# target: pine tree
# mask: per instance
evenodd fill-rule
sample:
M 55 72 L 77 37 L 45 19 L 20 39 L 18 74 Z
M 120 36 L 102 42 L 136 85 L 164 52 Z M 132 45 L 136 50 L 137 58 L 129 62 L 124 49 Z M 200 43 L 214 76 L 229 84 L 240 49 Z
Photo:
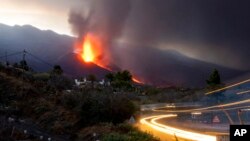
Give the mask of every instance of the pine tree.
M 214 70 L 210 76 L 208 80 L 206 80 L 206 81 L 209 86 L 214 86 L 222 84 L 221 83 L 220 75 L 217 69 L 214 69 Z

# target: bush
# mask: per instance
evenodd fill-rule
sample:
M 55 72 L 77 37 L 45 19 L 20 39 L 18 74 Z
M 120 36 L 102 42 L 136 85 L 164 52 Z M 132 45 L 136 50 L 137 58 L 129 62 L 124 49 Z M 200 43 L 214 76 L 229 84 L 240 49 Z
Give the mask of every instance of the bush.
M 48 107 L 45 105 L 41 105 L 37 107 L 35 107 L 34 112 L 39 115 L 43 114 L 48 111 L 49 111 Z
M 126 133 L 137 130 L 138 129 L 133 126 L 129 124 L 123 123 L 119 124 L 117 127 L 117 131 L 119 131 L 123 133 Z
M 102 140 L 105 141 L 130 141 L 130 140 L 129 136 L 120 134 L 118 133 L 111 133 L 106 135 L 105 135 Z
M 47 82 L 48 81 L 50 77 L 49 73 L 37 73 L 33 75 L 35 76 L 34 77 L 36 81 L 42 81 Z
M 130 138 L 131 137 L 129 141 L 158 141 L 160 140 L 156 138 L 152 135 L 151 134 L 138 131 L 133 131 L 129 133 Z
M 134 103 L 124 96 L 120 95 L 98 93 L 100 94 L 88 94 L 84 99 L 82 103 L 81 109 L 81 113 L 82 123 L 86 125 L 87 124 L 93 124 L 103 122 L 111 122 L 115 124 L 124 122 L 126 120 L 130 118 L 137 110 L 137 109 Z
M 62 96 L 61 101 L 64 107 L 71 109 L 76 107 L 80 104 L 79 95 L 73 94 L 66 94 Z
M 55 89 L 60 91 L 62 90 L 71 89 L 73 84 L 71 80 L 64 76 L 56 75 L 51 75 L 49 81 L 48 80 L 48 85 Z
M 153 135 L 135 130 L 137 131 L 132 131 L 127 134 L 123 134 L 117 133 L 116 132 L 105 135 L 104 135 L 102 140 L 105 141 L 159 141 L 159 139 L 154 137 Z

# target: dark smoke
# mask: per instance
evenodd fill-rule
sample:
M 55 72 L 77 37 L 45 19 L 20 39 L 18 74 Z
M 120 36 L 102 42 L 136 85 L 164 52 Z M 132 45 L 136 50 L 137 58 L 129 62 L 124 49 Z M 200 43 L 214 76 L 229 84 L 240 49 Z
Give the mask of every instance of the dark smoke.
M 249 8 L 250 2 L 246 1 L 226 0 L 192 0 L 188 1 L 184 0 L 136 0 L 132 1 L 126 0 L 93 0 L 90 10 L 86 13 L 79 9 L 73 9 L 70 14 L 69 21 L 71 23 L 73 31 L 81 38 L 85 33 L 90 32 L 101 37 L 105 51 L 106 57 L 109 57 L 108 61 L 114 61 L 112 63 L 123 69 L 129 69 L 142 80 L 152 83 L 165 84 L 182 84 L 189 83 L 190 85 L 204 83 L 211 70 L 216 68 L 222 71 L 224 80 L 233 77 L 242 72 L 250 69 L 249 59 L 250 53 L 250 10 Z
M 157 44 L 163 42 L 169 44 L 169 46 L 165 46 L 164 49 L 173 49 L 181 52 L 185 54 L 191 54 L 197 58 L 214 63 L 227 66 L 234 68 L 246 70 L 250 70 L 250 64 L 248 62 L 250 54 L 250 40 L 249 42 L 250 34 L 250 11 L 249 7 L 250 3 L 249 1 L 225 0 L 191 0 L 187 1 L 183 0 L 136 0 L 133 4 L 133 9 L 129 18 L 127 26 L 130 32 L 127 32 L 126 38 L 130 41 L 146 45 L 149 44 L 155 44 L 152 46 L 157 46 Z M 171 44 L 176 44 L 177 42 L 180 46 L 174 46 Z
M 85 36 L 84 35 L 86 31 L 87 31 L 89 22 L 89 18 L 87 17 L 88 18 L 83 17 L 80 13 L 78 13 L 75 11 L 71 11 L 69 17 L 68 21 L 72 26 L 72 32 L 78 36 L 79 37 Z
M 102 43 L 102 47 L 104 48 L 105 52 L 103 57 L 104 61 L 109 61 L 109 63 L 112 63 L 110 57 L 111 56 L 110 51 L 113 41 L 114 41 L 118 38 L 119 38 L 123 30 L 123 27 L 129 14 L 131 8 L 131 4 L 130 0 L 91 0 L 91 5 L 92 5 L 91 9 L 87 12 L 87 14 L 83 12 L 79 9 L 72 9 L 69 15 L 69 22 L 72 26 L 72 29 L 74 33 L 78 35 L 79 39 L 82 39 L 86 34 L 87 33 L 91 33 L 100 38 Z

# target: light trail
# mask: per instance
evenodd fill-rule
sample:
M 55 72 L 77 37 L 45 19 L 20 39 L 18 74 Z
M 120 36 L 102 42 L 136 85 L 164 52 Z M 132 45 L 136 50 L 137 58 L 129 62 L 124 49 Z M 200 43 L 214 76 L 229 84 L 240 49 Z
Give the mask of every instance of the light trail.
M 250 93 L 250 90 L 246 90 L 248 91 L 244 91 L 236 93 L 237 94 L 239 95 L 242 94 Z
M 201 111 L 208 110 L 214 108 L 222 108 L 236 105 L 248 103 L 250 102 L 250 99 L 246 99 L 248 100 L 245 100 L 234 102 L 229 103 L 225 104 L 223 104 L 212 106 L 201 108 L 192 109 L 186 110 L 170 110 L 172 111 L 168 110 L 170 111 L 163 110 L 159 110 L 159 107 L 157 110 L 156 108 L 152 110 L 154 111 L 163 112 L 171 112 L 175 113 L 188 112 L 197 111 Z M 209 110 L 212 111 L 214 110 Z
M 219 89 L 205 93 L 205 95 L 207 95 L 211 94 L 225 90 L 231 88 L 245 83 L 250 82 L 250 79 L 245 80 L 234 84 L 233 84 Z
M 141 119 L 140 122 L 141 124 L 145 124 L 150 127 L 158 131 L 162 132 L 166 134 L 173 135 L 173 136 L 176 135 L 178 137 L 185 139 L 199 141 L 216 141 L 216 136 L 207 135 L 199 133 L 188 131 L 172 127 L 161 124 L 156 121 L 164 118 L 168 118 L 177 117 L 177 115 L 175 114 L 167 114 L 169 115 L 164 115 L 152 116 Z

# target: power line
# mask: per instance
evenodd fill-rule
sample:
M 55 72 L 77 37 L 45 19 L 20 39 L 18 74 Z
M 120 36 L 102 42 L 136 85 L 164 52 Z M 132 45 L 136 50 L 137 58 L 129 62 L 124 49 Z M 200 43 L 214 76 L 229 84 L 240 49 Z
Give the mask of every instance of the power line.
M 14 53 L 6 55 L 6 53 L 4 56 L 0 56 L 0 60 L 2 58 L 6 58 L 10 56 L 13 56 L 21 54 L 23 55 L 22 59 L 23 57 L 23 60 L 25 60 L 25 56 L 28 55 L 32 57 L 42 63 L 47 65 L 52 68 L 55 66 L 53 65 L 48 62 L 44 60 L 39 57 L 38 57 L 35 55 L 34 55 L 31 53 L 25 50 L 23 51 Z M 70 74 L 70 72 L 68 72 L 65 70 L 63 71 Z
M 34 58 L 39 61 L 51 67 L 53 67 L 53 65 L 49 63 L 38 57 L 26 51 L 26 53 Z
M 22 52 L 15 52 L 17 53 L 7 54 L 3 55 L 5 56 L 0 56 L 0 59 L 8 57 L 13 56 L 24 53 Z

